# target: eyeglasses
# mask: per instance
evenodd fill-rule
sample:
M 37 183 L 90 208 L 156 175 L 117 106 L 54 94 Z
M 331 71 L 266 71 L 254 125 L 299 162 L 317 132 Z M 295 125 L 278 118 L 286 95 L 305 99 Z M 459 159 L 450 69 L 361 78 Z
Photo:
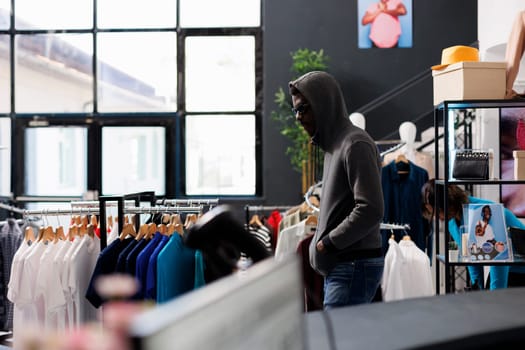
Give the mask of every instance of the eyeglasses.
M 306 104 L 301 104 L 296 107 L 292 107 L 292 111 L 293 115 L 297 115 L 297 113 L 302 114 L 306 113 L 309 107 L 309 105 L 305 103 Z

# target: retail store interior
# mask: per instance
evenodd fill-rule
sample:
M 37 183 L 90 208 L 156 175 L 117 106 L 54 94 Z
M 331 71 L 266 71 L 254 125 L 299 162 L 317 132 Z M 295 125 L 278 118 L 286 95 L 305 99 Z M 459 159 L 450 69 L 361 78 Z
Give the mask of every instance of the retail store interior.
M 0 349 L 98 349 L 276 349 L 522 349 L 525 339 L 525 196 L 525 68 L 525 3 L 521 0 L 358 0 L 354 1 L 186 0 L 54 0 L 50 1 L 0 0 L 0 259 Z M 320 113 L 299 77 L 313 71 L 335 78 L 345 103 L 345 122 L 374 141 L 380 185 L 362 191 L 382 194 L 381 219 L 376 220 L 383 267 L 375 295 L 367 302 L 328 308 L 329 274 L 317 267 L 316 253 L 334 254 L 334 265 L 358 261 L 343 255 L 336 233 L 360 219 L 354 210 L 364 206 L 356 179 L 347 174 L 348 192 L 341 188 L 341 203 L 327 204 L 322 199 L 334 198 L 333 179 L 327 176 L 335 151 L 319 140 Z M 466 153 L 486 156 L 487 172 L 482 178 L 458 175 L 458 158 Z M 485 209 L 491 210 L 491 243 L 480 242 L 474 226 L 483 224 Z M 458 187 L 468 195 L 469 202 L 454 213 L 449 189 Z M 308 112 L 317 117 L 317 128 L 308 136 Z M 298 89 L 307 102 L 298 105 L 293 87 Z M 322 85 L 311 91 L 325 96 Z

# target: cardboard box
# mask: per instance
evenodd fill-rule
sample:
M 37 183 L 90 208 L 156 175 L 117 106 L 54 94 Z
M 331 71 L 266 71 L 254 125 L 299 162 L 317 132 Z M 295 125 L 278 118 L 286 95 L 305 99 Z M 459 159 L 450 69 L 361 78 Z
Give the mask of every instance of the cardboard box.
M 433 78 L 434 106 L 445 100 L 493 99 L 503 99 L 505 95 L 506 83 L 506 62 L 460 62 L 450 65 L 446 69 L 432 71 Z

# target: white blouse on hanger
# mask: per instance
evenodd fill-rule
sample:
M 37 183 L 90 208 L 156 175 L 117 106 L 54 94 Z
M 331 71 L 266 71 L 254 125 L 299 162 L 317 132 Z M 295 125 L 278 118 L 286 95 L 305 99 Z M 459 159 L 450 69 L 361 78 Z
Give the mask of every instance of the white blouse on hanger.
M 389 239 L 389 246 L 385 258 L 385 264 L 381 286 L 383 302 L 435 295 L 433 285 L 429 257 L 411 240 L 402 240 L 398 243 L 393 239 Z

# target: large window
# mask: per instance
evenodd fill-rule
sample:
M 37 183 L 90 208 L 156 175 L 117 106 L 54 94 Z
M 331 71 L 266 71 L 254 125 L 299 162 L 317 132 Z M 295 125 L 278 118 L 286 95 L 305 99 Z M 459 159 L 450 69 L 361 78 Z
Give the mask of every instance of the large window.
M 87 133 L 85 128 L 73 127 L 37 127 L 25 129 L 25 167 L 26 171 L 25 184 L 26 194 L 37 196 L 79 196 L 86 190 L 87 166 L 86 152 L 87 142 Z
M 80 196 L 88 190 L 105 195 L 150 191 L 169 197 L 233 195 L 255 196 L 260 193 L 257 169 L 262 156 L 256 140 L 260 139 L 262 82 L 262 43 L 261 0 L 120 0 L 104 1 L 84 0 L 0 0 L 0 195 L 11 193 L 33 203 L 42 203 L 43 197 L 62 196 Z M 13 24 L 11 13 L 15 13 Z
M 118 194 L 132 192 L 153 191 L 158 195 L 165 195 L 165 156 L 166 152 L 165 129 L 161 127 L 103 127 L 102 132 L 102 163 L 103 169 L 102 190 L 103 194 Z

